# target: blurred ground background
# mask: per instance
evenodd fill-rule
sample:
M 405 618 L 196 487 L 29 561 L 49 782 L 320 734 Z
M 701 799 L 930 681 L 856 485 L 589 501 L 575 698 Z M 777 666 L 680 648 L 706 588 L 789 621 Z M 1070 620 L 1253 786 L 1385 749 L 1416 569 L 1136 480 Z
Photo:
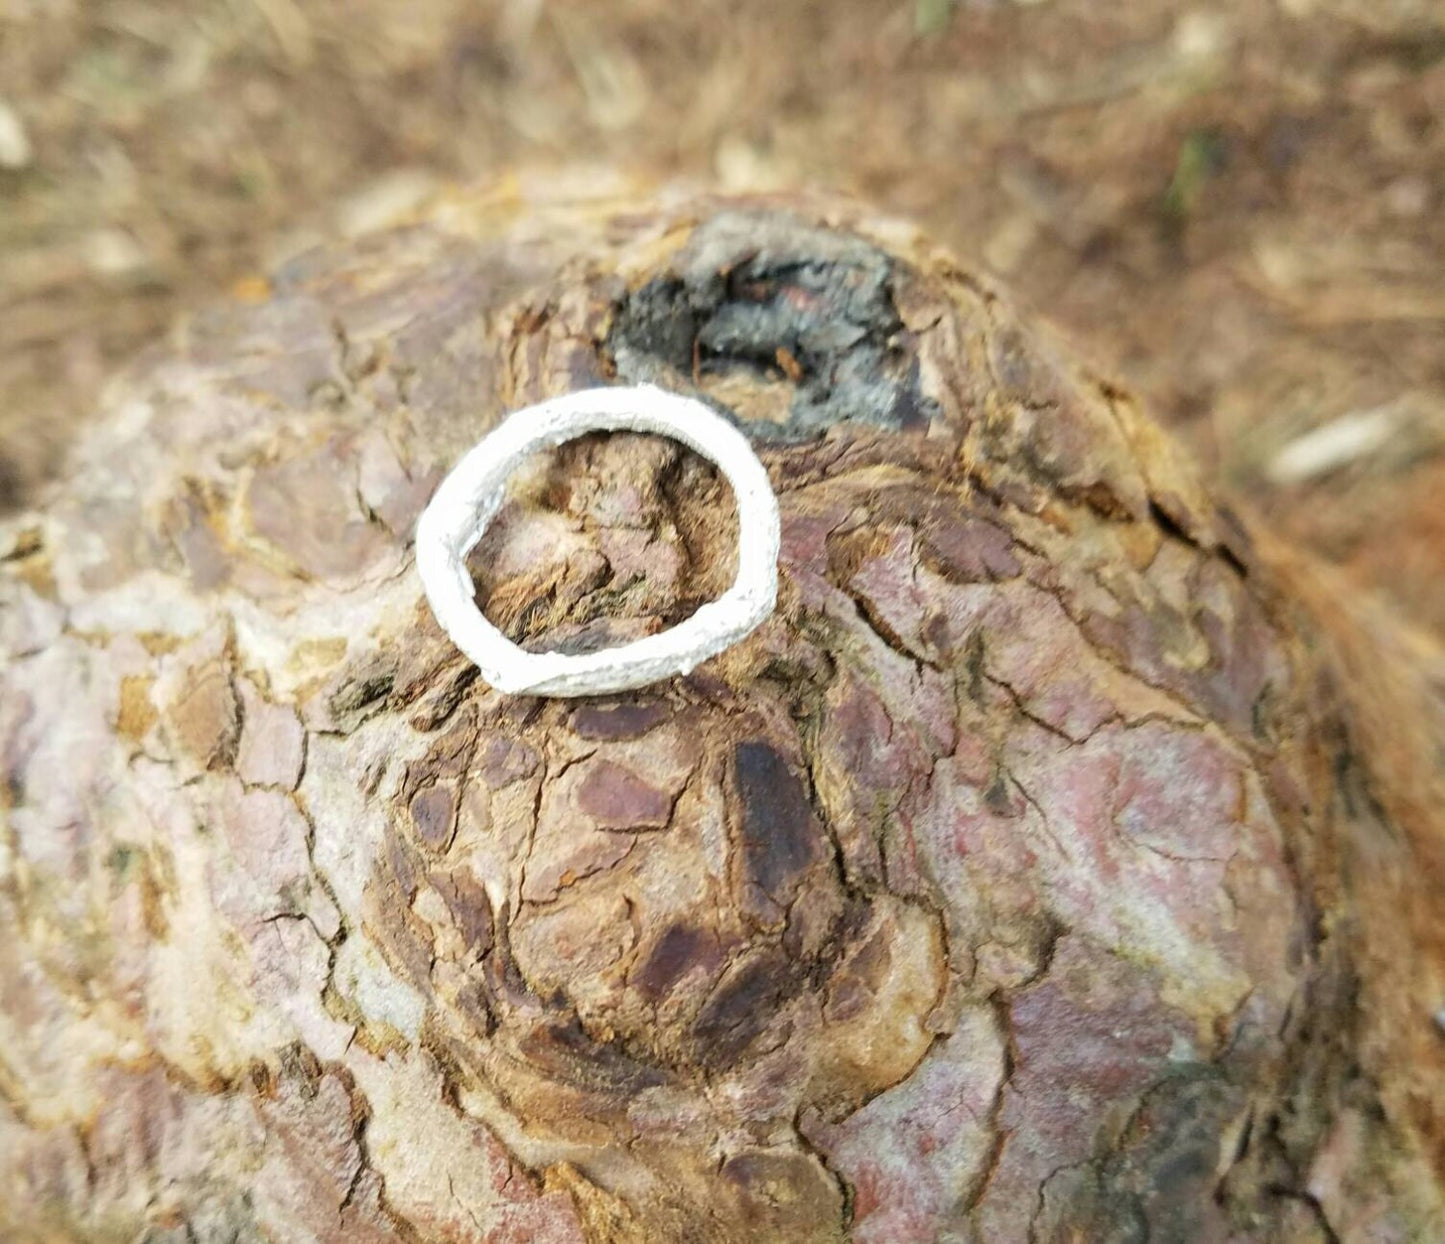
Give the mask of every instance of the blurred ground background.
M 188 0 L 0 0 L 0 510 L 31 496 L 89 413 L 107 373 L 189 307 L 219 297 L 259 297 L 265 269 L 319 240 L 386 226 L 445 185 L 545 176 L 636 186 L 680 179 L 735 190 L 806 186 L 850 192 L 919 221 L 965 255 L 982 260 L 1102 364 L 1142 393 L 1230 490 L 1445 634 L 1445 4 L 1440 0 L 1239 0 L 1207 6 L 1168 0 L 807 0 Z

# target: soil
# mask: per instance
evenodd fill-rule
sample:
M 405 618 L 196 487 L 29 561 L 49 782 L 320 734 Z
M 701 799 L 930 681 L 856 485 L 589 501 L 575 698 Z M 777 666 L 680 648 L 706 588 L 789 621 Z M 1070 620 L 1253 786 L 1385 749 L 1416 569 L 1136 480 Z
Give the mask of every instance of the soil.
M 477 6 L 460 0 L 0 0 L 0 410 L 0 499 L 9 508 L 33 496 L 85 419 L 107 374 L 192 307 L 223 297 L 264 298 L 268 268 L 322 240 L 385 228 L 461 184 L 524 197 L 530 187 L 632 195 L 678 181 L 739 190 L 813 186 L 853 193 L 920 223 L 957 250 L 979 258 L 1171 424 L 1231 492 L 1441 633 L 1445 627 L 1445 237 L 1445 15 L 1433 0 L 1235 0 L 1206 7 L 1152 0 L 1103 7 L 1094 0 L 840 0 L 779 5 L 775 0 L 509 0 Z

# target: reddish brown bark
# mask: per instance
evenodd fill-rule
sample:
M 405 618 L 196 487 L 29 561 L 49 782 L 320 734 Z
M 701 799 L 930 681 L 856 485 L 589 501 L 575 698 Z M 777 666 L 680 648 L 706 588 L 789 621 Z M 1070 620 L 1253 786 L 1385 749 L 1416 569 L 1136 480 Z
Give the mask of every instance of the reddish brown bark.
M 6 1238 L 380 1240 L 1416 1240 L 1441 1231 L 1442 974 L 1442 670 L 1439 654 L 1285 561 L 1211 498 L 1128 396 L 1074 361 L 984 282 L 907 231 L 834 206 L 711 203 L 622 214 L 584 205 L 460 206 L 434 224 L 293 264 L 264 305 L 209 312 L 126 379 L 46 506 L 6 527 L 0 753 L 7 775 L 0 868 L 0 1153 Z M 410 559 L 411 524 L 442 471 L 507 408 L 613 378 L 698 391 L 743 423 L 771 471 L 785 519 L 778 613 L 723 658 L 648 692 L 573 703 L 501 696 L 483 686 L 429 618 Z M 605 644 L 678 619 L 727 582 L 737 517 L 713 472 L 671 444 L 622 436 L 578 442 L 528 473 L 476 561 L 489 612 L 526 643 Z

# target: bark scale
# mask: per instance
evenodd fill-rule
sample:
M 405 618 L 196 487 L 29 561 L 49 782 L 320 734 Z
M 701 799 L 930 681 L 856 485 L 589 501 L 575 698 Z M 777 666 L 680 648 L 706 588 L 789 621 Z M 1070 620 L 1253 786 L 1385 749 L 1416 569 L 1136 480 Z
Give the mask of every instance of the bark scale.
M 124 378 L 44 506 L 4 527 L 0 675 L 0 1225 L 7 1240 L 658 1241 L 1406 1240 L 1440 1238 L 1445 1050 L 1431 1016 L 1445 1001 L 1444 662 L 1425 642 L 1351 605 L 1216 503 L 1126 393 L 1077 362 L 985 281 L 908 230 L 837 204 L 711 201 L 647 210 L 490 202 L 283 270 L 265 303 L 207 312 Z M 499 695 L 482 685 L 430 619 L 410 559 L 411 526 L 438 478 L 505 410 L 613 379 L 697 392 L 748 430 L 771 473 L 785 521 L 779 610 L 751 639 L 692 674 L 643 692 L 571 703 Z M 730 581 L 737 515 L 714 472 L 673 444 L 621 435 L 577 442 L 530 469 L 473 561 L 488 614 L 528 645 L 605 645 L 678 620 Z

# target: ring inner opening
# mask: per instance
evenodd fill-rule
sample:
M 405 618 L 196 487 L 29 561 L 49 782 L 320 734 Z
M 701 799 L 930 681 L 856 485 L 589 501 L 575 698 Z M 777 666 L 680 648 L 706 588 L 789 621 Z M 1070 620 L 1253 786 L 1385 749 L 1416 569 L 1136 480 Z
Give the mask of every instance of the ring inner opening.
M 593 433 L 530 456 L 510 477 L 506 500 L 468 559 L 479 608 L 504 634 L 527 651 L 589 652 L 612 647 L 673 627 L 730 587 L 737 573 L 738 519 L 736 500 L 728 482 L 711 462 L 675 440 L 646 433 Z

